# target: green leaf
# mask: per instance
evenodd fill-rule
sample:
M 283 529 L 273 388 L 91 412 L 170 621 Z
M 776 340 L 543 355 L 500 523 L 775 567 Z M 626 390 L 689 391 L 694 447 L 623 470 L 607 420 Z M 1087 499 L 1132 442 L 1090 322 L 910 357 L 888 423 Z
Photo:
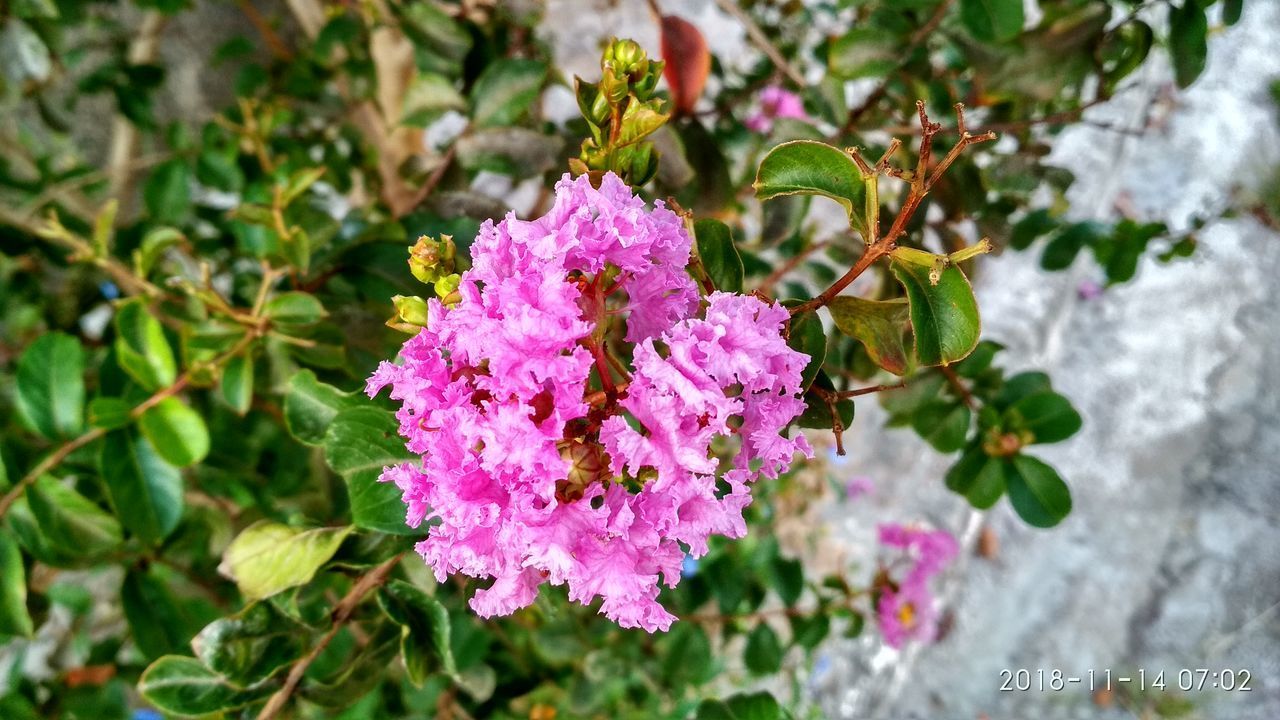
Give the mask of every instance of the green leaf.
M 1006 488 L 1005 473 L 1005 462 L 1001 459 L 988 456 L 979 445 L 973 445 L 965 452 L 957 463 L 950 468 L 946 474 L 945 483 L 949 489 L 965 497 L 975 508 L 984 509 L 992 507 L 1004 493 Z
M 476 81 L 470 94 L 473 124 L 478 127 L 512 125 L 523 116 L 537 98 L 548 73 L 548 66 L 541 61 L 525 59 L 501 59 L 489 65 Z
M 1016 424 L 1016 426 L 1030 431 L 1034 437 L 1031 443 L 1052 443 L 1064 440 L 1078 432 L 1082 425 L 1083 420 L 1067 398 L 1055 392 L 1049 391 L 1028 395 L 1013 403 L 1005 412 L 1006 424 Z
M 862 216 L 865 200 L 865 188 L 861 172 L 849 155 L 839 149 L 821 142 L 800 140 L 780 144 L 771 149 L 760 164 L 754 185 L 757 199 L 766 200 L 781 196 L 800 194 L 829 197 L 844 206 L 851 226 L 862 232 L 864 220 Z
M 53 332 L 39 336 L 22 354 L 17 364 L 15 403 L 18 414 L 26 426 L 48 439 L 75 436 L 82 430 L 85 398 L 84 371 L 84 352 L 77 338 L 59 332 Z
M 219 384 L 219 395 L 226 404 L 238 415 L 243 416 L 248 412 L 252 402 L 254 382 L 254 363 L 250 353 L 232 357 L 225 365 Z
M 324 318 L 327 314 L 321 303 L 315 296 L 308 293 L 294 291 L 277 294 L 265 304 L 264 315 L 274 323 L 285 325 L 309 325 L 317 322 Z
M 1049 241 L 1041 258 L 1041 268 L 1052 271 L 1063 270 L 1070 266 L 1081 250 L 1087 245 L 1092 245 L 1100 239 L 1102 232 L 1101 226 L 1091 221 L 1084 221 L 1067 226 Z
M 433 669 L 438 668 L 451 677 L 456 676 L 458 671 L 451 647 L 451 622 L 447 611 L 441 603 L 418 588 L 403 581 L 393 579 L 378 591 L 378 601 L 385 613 L 402 628 L 401 651 L 409 679 L 414 685 L 421 686 Z
M 749 694 L 740 694 L 730 697 L 726 701 L 712 700 L 705 700 L 698 706 L 696 720 L 782 720 L 783 712 L 777 701 L 766 691 Z
M 1037 239 L 1059 227 L 1059 223 L 1055 220 L 1048 209 L 1041 209 L 1030 213 L 1015 223 L 1010 232 L 1009 246 L 1016 250 L 1025 250 Z
M 266 685 L 247 690 L 236 689 L 224 678 L 206 667 L 194 658 L 170 655 L 159 658 L 146 669 L 138 683 L 139 692 L 149 703 L 166 712 L 188 717 L 231 711 L 266 697 L 275 690 L 272 686 Z
M 146 570 L 132 568 L 126 573 L 121 592 L 121 603 L 135 643 L 148 659 L 154 659 L 169 654 L 180 654 L 186 652 L 186 645 L 190 639 L 189 620 L 184 611 L 184 605 L 178 603 L 166 584 L 153 568 Z
M 268 603 L 253 603 L 236 614 L 216 620 L 201 630 L 191 642 L 197 658 L 208 668 L 224 677 L 233 684 L 241 687 L 250 686 L 270 677 L 302 656 L 307 629 Z
M 106 485 L 111 502 L 125 528 L 145 542 L 155 544 L 169 535 L 177 526 L 184 508 L 182 475 L 179 471 L 160 456 L 147 438 L 131 430 L 118 430 L 110 432 L 104 439 L 99 460 L 100 470 Z
M 413 459 L 398 434 L 398 423 L 392 413 L 378 408 L 365 406 L 343 410 L 333 420 L 324 437 L 324 454 L 329 465 L 345 479 L 354 523 L 361 528 L 403 535 L 418 535 L 422 532 L 405 525 L 406 510 L 399 490 L 394 484 L 377 482 L 384 467 Z
M 27 591 L 24 566 L 20 549 L 17 544 L 7 533 L 0 531 L 0 636 L 11 635 L 30 637 L 35 629 L 26 605 Z
M 726 292 L 741 293 L 743 284 L 744 270 L 742 261 L 732 237 L 730 228 L 722 221 L 711 219 L 703 219 L 696 222 L 694 226 L 698 255 L 707 274 L 711 279 L 716 289 Z
M 902 61 L 899 56 L 902 52 L 898 39 L 878 27 L 868 25 L 854 28 L 829 43 L 827 57 L 828 67 L 833 76 L 848 79 L 884 76 L 894 70 Z M 837 124 L 841 124 L 846 120 L 842 117 Z
M 177 367 L 173 352 L 165 336 L 161 323 L 151 314 L 143 300 L 135 299 L 120 304 L 117 308 L 115 319 L 116 338 L 114 348 L 118 364 L 145 389 L 153 391 L 172 384 L 177 378 Z
M 754 674 L 763 675 L 776 673 L 780 669 L 784 653 L 782 646 L 776 634 L 767 623 L 760 622 L 748 636 L 744 652 L 744 660 L 747 668 Z
M 139 248 L 135 250 L 133 256 L 135 271 L 139 276 L 144 277 L 148 275 L 155 264 L 169 247 L 182 243 L 186 238 L 177 228 L 162 226 L 151 230 L 144 236 Z
M 818 612 L 810 616 L 800 615 L 793 615 L 789 617 L 792 633 L 793 643 L 807 650 L 812 650 L 820 645 L 830 632 L 830 618 L 826 612 Z
M 842 296 L 833 298 L 828 305 L 837 329 L 862 343 L 872 361 L 878 366 L 896 375 L 903 376 L 912 371 L 909 347 L 903 340 L 909 323 L 909 306 L 906 300 L 874 301 L 852 296 Z
M 1208 24 L 1205 11 L 1197 0 L 1183 0 L 1182 4 L 1171 8 L 1169 16 L 1169 49 L 1175 72 L 1175 79 L 1178 87 L 1185 88 L 1191 85 L 1202 73 L 1206 65 Z
M 948 264 L 941 272 L 935 285 L 931 280 L 932 268 L 920 264 L 899 261 L 895 258 L 891 265 L 893 273 L 903 285 L 907 293 L 918 362 L 925 366 L 946 365 L 963 359 L 977 346 L 980 333 L 980 319 L 977 304 L 970 284 L 959 268 Z
M 292 376 L 284 402 L 284 412 L 286 427 L 295 438 L 307 445 L 320 445 L 329 426 L 340 411 L 361 405 L 362 401 L 355 393 L 343 392 L 332 386 L 318 381 L 313 371 L 303 370 Z
M 789 606 L 794 605 L 799 598 L 804 588 L 804 578 L 803 567 L 799 561 L 787 558 L 775 557 L 770 564 L 770 575 L 773 586 L 784 603 Z
M 962 403 L 934 402 L 925 405 L 916 411 L 912 419 L 912 425 L 918 434 L 939 452 L 948 453 L 958 450 L 963 447 L 971 422 L 970 408 Z
M 1222 15 L 1224 24 L 1228 26 L 1234 25 L 1241 19 L 1243 10 L 1243 0 L 1224 0 Z
M 191 202 L 190 189 L 191 173 L 185 162 L 181 158 L 167 161 L 156 166 L 146 180 L 142 189 L 144 201 L 152 222 L 162 224 L 178 224 L 185 220 L 190 210 Z
M 1039 371 L 1029 371 L 1014 375 L 1006 380 L 992 403 L 1002 411 L 1023 398 L 1036 393 L 1051 391 L 1051 382 L 1048 375 Z
M 89 424 L 93 427 L 108 430 L 120 429 L 129 425 L 133 422 L 132 412 L 134 407 L 121 398 L 111 397 L 97 397 L 90 401 L 88 409 Z
M 827 341 L 821 321 L 814 311 L 805 311 L 791 317 L 788 344 L 791 348 L 808 356 L 810 360 L 802 373 L 801 390 L 807 390 L 814 380 L 824 364 L 827 350 Z
M 52 550 L 65 554 L 98 556 L 111 552 L 123 542 L 122 529 L 119 522 L 90 500 L 66 485 L 48 476 L 42 476 L 25 492 L 30 511 L 37 524 L 42 538 Z
M 1011 503 L 1021 518 L 1030 525 L 1041 528 L 1047 528 L 1056 525 L 1070 513 L 1072 502 L 1069 488 L 1053 468 L 1036 458 L 1024 455 L 1018 455 L 1005 462 L 1007 489 Z
M 960 0 L 960 18 L 965 27 L 974 38 L 984 42 L 1002 42 L 1012 39 L 1021 33 L 1025 20 L 1022 0 Z
M 287 589 L 308 583 L 319 569 L 333 556 L 342 542 L 353 530 L 352 526 L 303 530 L 275 522 L 263 520 L 255 523 L 241 532 L 225 551 L 218 571 L 235 582 L 244 596 L 251 601 L 265 598 Z
M 664 641 L 666 656 L 669 660 L 661 666 L 662 679 L 665 684 L 677 690 L 688 684 L 700 685 L 713 679 L 718 672 L 709 639 L 705 630 L 698 623 L 677 623 L 671 629 Z
M 201 461 L 207 456 L 210 446 L 209 432 L 200 414 L 177 398 L 169 397 L 145 411 L 139 419 L 140 429 L 160 457 L 172 465 L 186 467 Z

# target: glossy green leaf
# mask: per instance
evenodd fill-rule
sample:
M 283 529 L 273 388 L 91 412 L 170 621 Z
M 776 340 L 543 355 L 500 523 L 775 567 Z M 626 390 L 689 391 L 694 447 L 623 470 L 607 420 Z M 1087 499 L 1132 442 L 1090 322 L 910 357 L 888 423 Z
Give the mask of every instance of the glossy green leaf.
M 88 409 L 88 417 L 89 423 L 92 427 L 108 430 L 120 429 L 129 425 L 133 422 L 133 406 L 121 398 L 111 397 L 97 397 L 90 401 Z
M 179 603 L 154 567 L 146 570 L 131 568 L 126 574 L 121 590 L 121 604 L 135 643 L 148 659 L 155 659 L 164 655 L 185 653 L 193 630 L 189 628 L 190 621 L 186 614 L 184 605 Z
M 154 544 L 168 536 L 177 526 L 184 508 L 182 476 L 178 469 L 161 457 L 147 437 L 130 430 L 119 430 L 108 433 L 104 439 L 99 459 L 99 466 L 112 504 L 125 528 L 145 542 Z
M 865 202 L 865 188 L 860 170 L 848 154 L 837 148 L 817 141 L 799 140 L 778 145 L 771 149 L 760 164 L 754 185 L 757 199 L 766 200 L 781 196 L 800 194 L 826 196 L 841 204 L 845 209 L 852 227 L 861 230 L 863 223 L 862 214 Z
M 159 658 L 146 669 L 138 683 L 138 690 L 149 703 L 166 712 L 185 717 L 199 716 L 232 711 L 266 697 L 275 690 L 269 685 L 246 690 L 236 688 L 220 675 L 207 668 L 196 658 L 169 655 Z
M 123 532 L 120 523 L 97 505 L 70 487 L 48 476 L 42 476 L 26 492 L 30 513 L 37 523 L 41 538 L 51 549 L 66 554 L 82 554 L 92 557 L 107 553 L 119 546 L 123 539 Z
M 960 0 L 960 15 L 962 23 L 974 38 L 984 42 L 1002 42 L 1012 39 L 1021 33 L 1025 22 L 1024 9 L 1022 0 Z
M 59 332 L 44 334 L 29 345 L 18 360 L 14 398 L 18 415 L 29 428 L 49 439 L 70 437 L 79 434 L 84 424 L 85 385 L 83 377 L 84 367 L 84 352 L 77 338 Z
M 26 604 L 27 590 L 24 566 L 21 553 L 17 543 L 6 532 L 0 531 L 0 636 L 13 635 L 28 637 L 33 633 L 34 627 Z
M 1007 490 L 1011 503 L 1022 520 L 1035 527 L 1046 528 L 1056 525 L 1070 513 L 1072 502 L 1069 488 L 1053 468 L 1040 460 L 1026 455 L 1017 455 L 1005 463 Z
M 253 603 L 236 614 L 218 619 L 201 630 L 191 642 L 197 658 L 208 668 L 224 677 L 234 685 L 242 687 L 252 685 L 272 676 L 298 659 L 305 648 L 304 642 L 308 634 L 307 629 L 275 608 L 269 603 Z
M 752 631 L 748 636 L 744 652 L 744 660 L 747 668 L 753 673 L 759 675 L 766 675 L 775 673 L 780 669 L 784 653 L 781 643 L 777 635 L 767 623 L 761 622 Z
M 894 260 L 891 266 L 894 274 L 906 289 L 918 362 L 925 366 L 946 365 L 963 359 L 977 346 L 980 333 L 980 320 L 976 300 L 969 282 L 959 268 L 948 264 L 941 272 L 935 285 L 930 276 L 932 269 L 924 265 Z
M 118 305 L 115 319 L 116 339 L 114 345 L 116 358 L 121 368 L 146 389 L 153 391 L 172 384 L 177 376 L 177 367 L 174 355 L 160 323 L 151 313 L 142 299 L 134 299 Z
M 478 127 L 512 125 L 525 114 L 539 95 L 548 73 L 548 66 L 541 61 L 524 59 L 501 59 L 489 65 L 476 81 L 471 92 L 471 112 L 473 124 Z
M 401 653 L 410 681 L 421 686 L 432 671 L 438 669 L 451 676 L 458 674 L 451 646 L 451 622 L 447 611 L 441 603 L 418 588 L 403 581 L 393 579 L 378 591 L 378 602 L 388 616 L 402 628 Z
M 1169 15 L 1169 49 L 1174 68 L 1175 79 L 1178 87 L 1185 88 L 1191 85 L 1202 73 L 1206 65 L 1208 25 L 1205 11 L 1197 0 L 1183 0 L 1182 4 L 1171 7 Z
M 219 383 L 218 393 L 222 400 L 237 414 L 242 416 L 247 413 L 252 403 L 254 380 L 254 362 L 252 356 L 247 353 L 242 355 L 238 355 L 229 360 L 224 367 Z
M 781 707 L 776 700 L 767 692 L 735 695 L 723 701 L 717 700 L 705 700 L 698 706 L 696 720 L 781 720 L 784 716 Z
M 405 523 L 406 510 L 399 489 L 392 483 L 380 483 L 378 478 L 384 467 L 413 459 L 398 434 L 398 423 L 392 413 L 378 408 L 365 406 L 343 410 L 332 420 L 324 439 L 324 451 L 327 463 L 346 480 L 353 521 L 358 527 L 385 532 L 408 535 L 420 534 L 419 530 L 408 527 Z
M 349 526 L 305 530 L 270 521 L 263 520 L 245 528 L 225 550 L 219 572 L 235 582 L 247 600 L 256 600 L 266 598 L 286 589 L 308 583 L 319 569 L 332 557 L 342 542 L 354 528 Z
M 903 376 L 912 371 L 910 349 L 904 341 L 910 318 L 907 300 L 874 301 L 852 296 L 837 296 L 828 305 L 837 329 L 862 343 L 871 359 L 876 365 L 896 375 Z
M 1086 221 L 1067 226 L 1054 236 L 1046 246 L 1041 259 L 1041 265 L 1044 269 L 1054 271 L 1063 270 L 1069 267 L 1083 248 L 1098 241 L 1103 230 L 1096 222 Z
M 1041 371 L 1029 371 L 1014 375 L 1006 379 L 999 392 L 994 399 L 993 404 L 1002 411 L 1023 398 L 1034 394 L 1052 391 L 1050 377 Z
M 158 455 L 169 463 L 178 467 L 187 467 L 203 460 L 208 454 L 210 447 L 209 431 L 201 415 L 178 398 L 169 397 L 145 411 L 139 419 L 139 427 Z
M 140 276 L 146 277 L 168 248 L 182 243 L 186 239 L 182 232 L 173 227 L 163 226 L 148 231 L 138 248 L 133 255 L 135 272 Z
M 945 484 L 951 490 L 965 497 L 975 508 L 984 509 L 992 507 L 1004 493 L 1006 488 L 1004 459 L 989 457 L 979 445 L 972 445 L 948 471 L 945 478 Z
M 361 405 L 363 401 L 354 393 L 340 391 L 332 386 L 319 381 L 312 370 L 302 370 L 291 377 L 284 401 L 284 415 L 287 428 L 296 439 L 308 445 L 320 445 L 329 426 L 340 411 Z
M 827 339 L 820 319 L 814 311 L 806 311 L 791 317 L 788 344 L 791 348 L 808 356 L 810 359 L 802 373 L 801 390 L 807 390 L 814 380 L 824 364 L 827 350 Z
M 1067 398 L 1053 391 L 1036 393 L 1023 397 L 1009 407 L 1005 414 L 1015 426 L 1030 431 L 1034 437 L 1032 443 L 1053 443 L 1067 439 L 1080 430 L 1083 420 Z
M 266 303 L 263 314 L 274 323 L 286 325 L 309 325 L 317 322 L 324 318 L 327 314 L 319 300 L 313 295 L 302 292 L 292 291 L 275 295 Z
M 731 229 L 723 222 L 713 219 L 703 219 L 697 221 L 694 226 L 698 257 L 716 289 L 726 292 L 738 293 L 742 291 L 744 272 L 743 263 L 732 237 Z

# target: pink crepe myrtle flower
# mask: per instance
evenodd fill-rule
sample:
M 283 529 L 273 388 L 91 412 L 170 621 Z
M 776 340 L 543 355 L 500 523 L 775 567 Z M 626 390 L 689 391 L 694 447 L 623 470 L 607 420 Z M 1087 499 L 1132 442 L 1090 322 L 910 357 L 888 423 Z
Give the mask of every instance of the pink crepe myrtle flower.
M 602 598 L 601 612 L 623 626 L 665 631 L 676 618 L 656 602 L 661 583 L 674 588 L 687 558 L 705 555 L 709 534 L 742 537 L 750 483 L 760 476 L 777 477 L 797 453 L 813 454 L 803 437 L 787 439 L 780 433 L 801 411 L 800 374 L 809 358 L 789 348 L 781 334 L 789 315 L 785 308 L 752 297 L 716 292 L 701 300 L 686 270 L 691 243 L 680 217 L 656 201 L 651 211 L 616 175 L 606 174 L 597 190 L 585 176 L 558 182 L 554 207 L 532 222 L 509 217 L 483 225 L 472 248 L 472 268 L 462 274 L 455 306 L 429 300 L 427 326 L 402 346 L 400 364 L 382 363 L 365 387 L 371 397 L 390 385 L 406 447 L 420 459 L 384 469 L 381 479 L 400 488 L 409 526 L 429 525 L 428 537 L 415 546 L 441 582 L 454 573 L 494 580 L 474 594 L 470 605 L 481 616 L 503 615 L 532 604 L 542 584 L 567 585 L 569 599 L 586 604 Z M 634 344 L 629 381 L 617 381 L 606 354 L 619 339 L 606 326 L 625 322 L 624 342 Z M 738 453 L 725 465 L 715 456 L 711 445 L 737 437 Z
M 955 538 L 944 530 L 928 530 L 893 524 L 884 524 L 879 527 L 879 539 L 881 544 L 887 547 L 905 551 L 911 564 L 899 583 L 887 583 L 881 587 L 877 610 L 877 621 L 887 644 L 899 649 L 906 640 L 932 641 L 936 632 L 937 614 L 934 600 L 927 583 L 957 556 L 959 548 Z
M 745 126 L 754 132 L 765 134 L 771 131 L 775 119 L 790 118 L 808 121 L 809 117 L 805 111 L 800 96 L 785 89 L 778 85 L 770 85 L 761 90 L 757 98 L 758 107 L 744 122 Z
M 875 483 L 870 477 L 864 476 L 853 476 L 847 480 L 844 487 L 846 500 L 854 500 L 874 492 L 875 490 Z

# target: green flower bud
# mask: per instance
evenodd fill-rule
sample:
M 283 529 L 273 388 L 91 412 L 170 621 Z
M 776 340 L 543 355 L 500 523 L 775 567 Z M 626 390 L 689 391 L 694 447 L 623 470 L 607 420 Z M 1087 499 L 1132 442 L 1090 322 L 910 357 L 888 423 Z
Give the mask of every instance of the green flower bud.
M 459 299 L 456 292 L 460 284 L 460 274 L 453 273 L 448 275 L 443 276 L 435 280 L 433 287 L 437 297 L 446 305 L 456 304 Z
M 396 295 L 391 298 L 396 312 L 396 320 L 404 324 L 420 327 L 426 327 L 428 320 L 428 305 L 421 297 Z
M 422 235 L 415 244 L 409 248 L 409 265 L 412 275 L 421 282 L 429 284 L 435 282 L 440 278 L 453 272 L 456 248 L 450 235 L 442 235 L 438 241 Z

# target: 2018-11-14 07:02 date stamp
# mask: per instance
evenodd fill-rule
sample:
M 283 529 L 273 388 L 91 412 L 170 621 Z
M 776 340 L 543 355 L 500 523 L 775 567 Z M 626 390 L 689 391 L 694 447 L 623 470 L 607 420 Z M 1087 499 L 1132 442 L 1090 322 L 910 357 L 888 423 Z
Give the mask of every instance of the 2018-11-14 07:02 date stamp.
M 1142 691 L 1152 690 L 1156 691 L 1175 690 L 1186 692 L 1211 691 L 1252 692 L 1253 673 L 1245 669 L 1229 669 L 1185 668 L 1174 671 L 1140 669 L 1135 672 L 1118 672 L 1110 670 L 1092 670 L 1079 674 L 1070 674 L 1058 669 L 1041 669 L 1031 670 L 1023 668 L 1015 670 L 1005 669 L 1000 670 L 1000 692 L 1024 692 L 1028 691 L 1055 692 L 1079 688 L 1095 691 L 1127 686 Z

